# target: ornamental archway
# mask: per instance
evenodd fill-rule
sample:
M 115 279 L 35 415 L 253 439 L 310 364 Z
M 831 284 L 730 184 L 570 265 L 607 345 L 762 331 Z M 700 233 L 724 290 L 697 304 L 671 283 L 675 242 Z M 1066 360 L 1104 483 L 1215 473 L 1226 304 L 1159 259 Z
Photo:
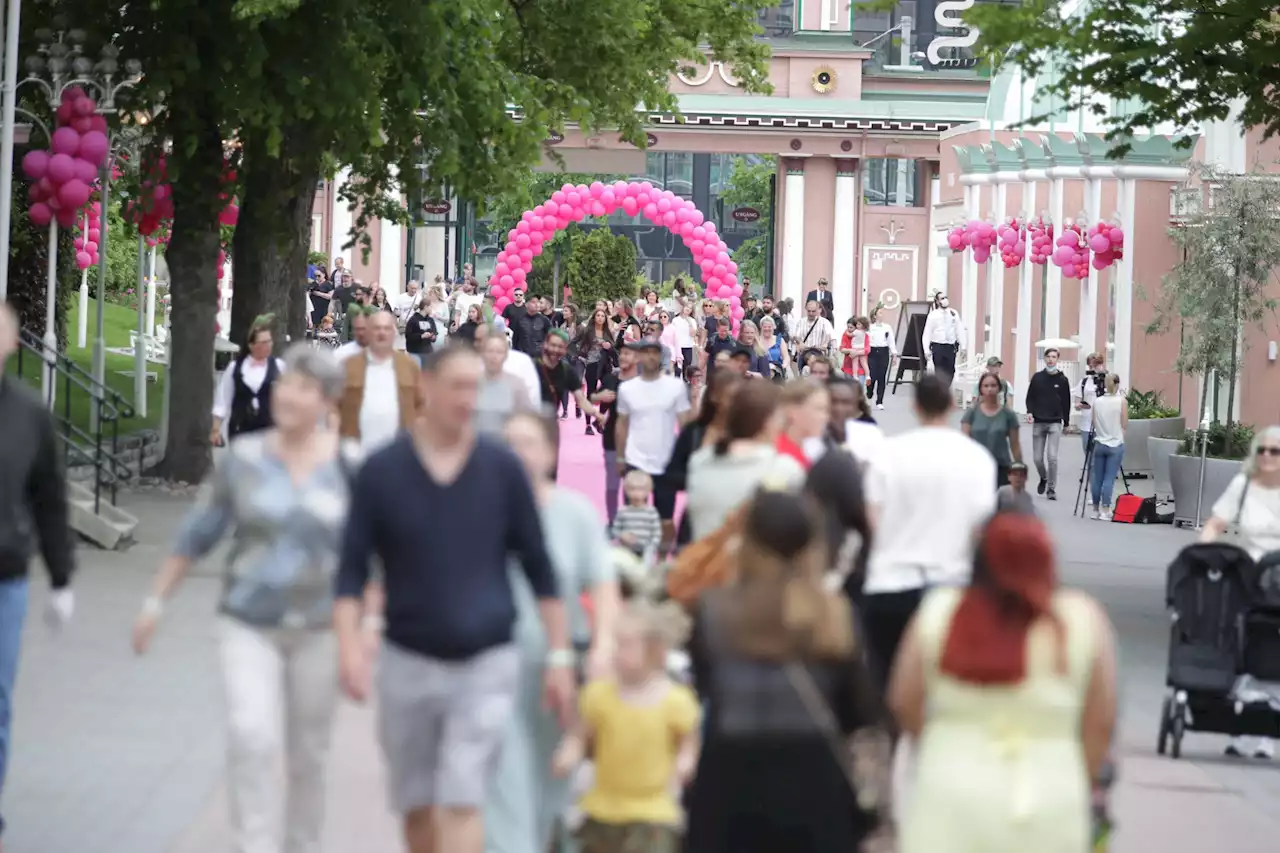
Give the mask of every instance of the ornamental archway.
M 566 184 L 543 203 L 524 213 L 516 227 L 508 232 L 508 241 L 498 256 L 493 276 L 489 280 L 489 293 L 494 297 L 496 310 L 500 311 L 511 303 L 513 291 L 524 287 L 534 257 L 542 253 L 544 244 L 571 222 L 580 222 L 589 217 L 605 217 L 620 209 L 632 217 L 638 213 L 653 224 L 667 228 L 679 237 L 692 254 L 694 265 L 704 283 L 705 297 L 728 300 L 735 328 L 742 318 L 741 296 L 743 289 L 737 278 L 738 268 L 713 222 L 709 222 L 693 203 L 669 191 L 655 188 L 650 182 L 618 182 L 608 185 L 595 181 L 590 186 Z

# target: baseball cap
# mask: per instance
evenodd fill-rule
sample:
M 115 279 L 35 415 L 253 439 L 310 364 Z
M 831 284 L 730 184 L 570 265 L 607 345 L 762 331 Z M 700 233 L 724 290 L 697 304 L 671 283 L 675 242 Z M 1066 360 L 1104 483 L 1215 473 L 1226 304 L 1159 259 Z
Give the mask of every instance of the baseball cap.
M 1002 360 L 997 356 L 992 356 L 988 358 L 986 363 L 988 367 L 998 366 L 1002 366 L 1003 364 Z
M 1009 473 L 1016 472 L 1026 473 L 1028 470 L 1027 464 L 1023 462 L 1018 461 L 1012 463 L 1009 467 Z
M 663 347 L 658 340 L 651 338 L 642 338 L 638 340 L 629 342 L 626 348 L 639 351 L 648 350 L 659 350 Z

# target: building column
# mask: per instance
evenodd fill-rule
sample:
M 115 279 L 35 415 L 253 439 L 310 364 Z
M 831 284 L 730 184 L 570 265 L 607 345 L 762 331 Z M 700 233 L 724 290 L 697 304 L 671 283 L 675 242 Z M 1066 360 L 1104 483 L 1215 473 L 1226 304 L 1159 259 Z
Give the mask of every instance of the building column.
M 1047 274 L 1044 298 L 1045 314 L 1045 338 L 1061 338 L 1061 297 L 1062 271 L 1051 259 L 1047 265 Z M 1050 217 L 1055 230 L 1054 246 L 1064 227 L 1065 189 L 1064 178 L 1055 176 L 1056 169 L 1050 169 L 1049 174 L 1052 180 L 1050 186 Z
M 1126 239 L 1117 274 L 1112 276 L 1112 285 L 1115 289 L 1115 329 L 1114 352 L 1108 360 L 1109 369 L 1120 377 L 1121 387 L 1127 390 L 1131 388 L 1130 381 L 1132 358 L 1132 324 L 1134 285 L 1133 281 L 1134 263 L 1134 236 L 1136 230 L 1133 226 L 1136 202 L 1136 180 L 1129 178 L 1118 182 L 1118 206 L 1120 210 L 1121 225 Z
M 805 188 L 804 159 L 786 157 L 783 162 L 785 173 L 785 185 L 781 298 L 791 298 L 794 303 L 794 317 L 803 314 L 804 284 L 804 268 Z
M 401 245 L 403 229 L 399 224 L 388 220 L 379 220 L 380 233 L 378 278 L 380 286 L 387 292 L 388 296 L 395 296 L 405 291 L 404 267 L 401 261 L 402 256 Z
M 1081 283 L 1082 290 L 1079 308 L 1079 357 L 1082 364 L 1089 354 L 1099 350 L 1098 341 L 1098 292 L 1100 285 L 1100 273 L 1091 263 L 1087 279 Z M 1089 226 L 1101 219 L 1102 180 L 1113 175 L 1112 169 L 1089 167 L 1083 170 L 1086 178 L 1085 189 L 1086 219 Z
M 1015 398 L 1023 401 L 1032 374 L 1035 370 L 1033 344 L 1035 340 L 1033 310 L 1035 276 L 1038 267 L 1025 259 L 1019 270 L 1017 319 L 1013 338 L 1015 349 L 1013 356 Z M 1030 218 L 1034 218 L 1037 205 L 1037 182 L 1024 171 L 1023 206 Z
M 855 292 L 855 273 L 860 235 L 856 234 L 858 192 L 857 161 L 849 159 L 837 159 L 836 164 L 835 197 L 833 224 L 834 232 L 832 274 L 831 284 L 837 329 L 849 317 L 860 311 L 861 302 Z M 864 289 L 866 283 L 859 283 Z
M 984 347 L 981 336 L 978 337 L 978 345 L 983 349 L 986 356 L 1003 355 L 1000 351 L 1003 337 L 1004 282 L 1005 270 L 1001 257 L 998 243 L 988 263 L 988 309 L 990 332 Z M 1007 187 L 1003 177 L 995 177 L 992 189 L 993 201 L 993 221 L 998 225 L 1004 222 L 1007 204 Z M 974 355 L 974 350 L 970 350 L 970 356 Z
M 963 254 L 962 269 L 962 303 L 960 311 L 966 331 L 966 340 L 962 342 L 962 349 L 971 354 L 976 352 L 979 331 L 985 323 L 985 319 L 979 315 L 980 308 L 978 300 L 978 265 L 972 261 L 972 251 Z M 960 179 L 967 184 L 964 188 L 965 198 L 965 214 L 967 222 L 981 219 L 981 187 L 985 181 L 986 175 L 965 175 Z
M 328 219 L 330 226 L 330 250 L 329 267 L 332 268 L 334 257 L 344 257 L 347 267 L 352 267 L 350 251 L 343 248 L 351 239 L 351 232 L 354 220 L 352 208 L 341 197 L 341 192 L 350 179 L 350 170 L 343 168 L 331 181 L 332 201 Z

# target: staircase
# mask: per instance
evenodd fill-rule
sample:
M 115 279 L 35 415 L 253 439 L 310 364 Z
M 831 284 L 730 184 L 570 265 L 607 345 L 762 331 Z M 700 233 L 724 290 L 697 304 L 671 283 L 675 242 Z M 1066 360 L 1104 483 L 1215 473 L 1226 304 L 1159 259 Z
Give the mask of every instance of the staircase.
M 16 358 L 19 376 L 39 376 L 42 368 L 47 366 L 53 369 L 52 401 L 47 400 L 63 452 L 63 467 L 70 475 L 67 482 L 70 527 L 84 538 L 104 549 L 115 550 L 130 543 L 138 522 L 137 518 L 116 506 L 119 484 L 134 479 L 140 474 L 145 453 L 140 449 L 131 454 L 135 441 L 119 437 L 119 420 L 135 415 L 130 402 L 114 390 L 96 381 L 92 375 L 63 354 L 46 346 L 41 338 L 22 329 Z M 88 423 L 79 422 L 72 415 L 77 408 L 88 412 Z

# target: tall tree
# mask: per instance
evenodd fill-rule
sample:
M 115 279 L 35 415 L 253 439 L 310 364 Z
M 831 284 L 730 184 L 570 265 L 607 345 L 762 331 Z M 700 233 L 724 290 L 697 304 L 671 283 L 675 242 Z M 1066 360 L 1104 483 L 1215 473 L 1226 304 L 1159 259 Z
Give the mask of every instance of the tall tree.
M 965 20 L 981 31 L 983 45 L 995 55 L 1018 64 L 1030 72 L 1053 71 L 1038 82 L 1037 97 L 1047 112 L 1082 105 L 1111 122 L 1111 134 L 1123 149 L 1123 137 L 1167 123 L 1186 128 L 1205 121 L 1226 119 L 1238 104 L 1244 125 L 1264 128 L 1269 136 L 1280 130 L 1280 102 L 1275 97 L 1273 82 L 1280 71 L 1280 35 L 1274 5 L 1253 0 L 1023 0 L 1021 5 L 977 5 L 965 14 Z M 1098 101 L 1092 93 L 1121 100 L 1124 106 L 1107 117 L 1108 104 Z
M 757 12 L 773 0 L 485 0 L 306 0 L 154 0 L 140 4 L 90 0 L 49 0 L 81 25 L 114 37 L 124 56 L 140 59 L 147 74 L 137 92 L 139 104 L 166 104 L 151 126 L 168 145 L 176 215 L 168 254 L 173 282 L 173 399 L 167 472 L 176 479 L 197 480 L 206 470 L 218 241 L 217 212 L 222 208 L 224 142 L 232 141 L 242 209 L 233 247 L 235 292 L 232 337 L 237 340 L 253 316 L 268 311 L 285 318 L 296 337 L 302 330 L 300 282 L 304 280 L 314 188 L 321 179 L 348 165 L 357 178 L 346 189 L 360 230 L 374 217 L 404 219 L 403 196 L 435 195 L 447 184 L 464 197 L 485 198 L 513 185 L 541 155 L 548 132 L 574 122 L 643 144 L 645 117 L 636 105 L 667 112 L 676 109 L 666 83 L 678 66 L 701 60 L 705 49 L 733 66 L 746 91 L 766 90 L 767 46 L 755 40 Z
M 728 207 L 750 207 L 758 211 L 760 216 L 756 223 L 761 232 L 741 243 L 735 254 L 741 276 L 751 280 L 761 287 L 767 285 L 766 265 L 768 257 L 768 245 L 773 207 L 772 179 L 777 170 L 776 158 L 768 157 L 756 164 L 744 157 L 738 157 L 734 159 L 721 196 Z

